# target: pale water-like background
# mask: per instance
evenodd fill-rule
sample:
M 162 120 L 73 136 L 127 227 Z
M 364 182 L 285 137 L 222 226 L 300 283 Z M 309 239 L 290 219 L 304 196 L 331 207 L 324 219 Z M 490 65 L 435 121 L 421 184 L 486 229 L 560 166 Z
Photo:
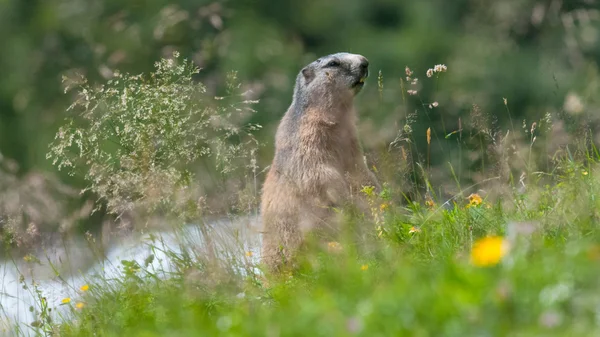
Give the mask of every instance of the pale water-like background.
M 80 287 L 101 274 L 104 280 L 119 279 L 123 272 L 121 260 L 134 260 L 144 269 L 147 257 L 154 254 L 154 260 L 145 268 L 160 277 L 167 277 L 174 266 L 165 251 L 180 253 L 185 250 L 193 250 L 198 254 L 202 254 L 203 237 L 199 225 L 188 225 L 181 229 L 161 231 L 143 235 L 132 234 L 114 241 L 105 251 L 103 259 L 98 256 L 83 238 L 74 238 L 59 243 L 52 249 L 38 253 L 39 263 L 10 260 L 0 261 L 0 336 L 15 336 L 15 326 L 19 324 L 19 329 L 25 336 L 34 335 L 33 330 L 27 325 L 32 323 L 39 308 L 40 303 L 31 281 L 37 282 L 37 287 L 52 309 L 52 317 L 55 322 L 65 318 L 81 296 Z M 247 265 L 256 266 L 260 260 L 260 241 L 259 224 L 257 215 L 244 217 L 218 220 L 207 225 L 213 243 L 224 258 L 236 259 L 240 274 L 247 273 Z M 61 305 L 63 298 L 71 298 L 71 305 Z M 22 274 L 25 278 L 26 290 L 20 279 Z M 160 248 L 152 250 L 152 245 Z M 31 312 L 32 306 L 38 310 Z M 150 239 L 151 234 L 155 239 Z M 253 270 L 258 273 L 258 269 Z

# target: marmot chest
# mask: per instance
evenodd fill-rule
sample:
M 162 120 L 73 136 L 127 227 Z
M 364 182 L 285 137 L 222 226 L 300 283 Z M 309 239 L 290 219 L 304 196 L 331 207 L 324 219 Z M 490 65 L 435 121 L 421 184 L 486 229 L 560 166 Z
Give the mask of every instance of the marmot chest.
M 355 128 L 351 125 L 340 124 L 332 127 L 316 130 L 316 137 L 310 137 L 309 142 L 300 142 L 301 144 L 299 151 L 303 152 L 304 158 L 310 161 L 313 155 L 342 171 L 350 171 L 358 152 L 358 142 Z

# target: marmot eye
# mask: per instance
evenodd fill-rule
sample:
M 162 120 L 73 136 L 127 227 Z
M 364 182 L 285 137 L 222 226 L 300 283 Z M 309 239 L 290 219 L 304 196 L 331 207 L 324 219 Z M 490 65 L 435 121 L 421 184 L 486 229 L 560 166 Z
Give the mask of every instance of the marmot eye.
M 336 60 L 333 60 L 329 62 L 327 66 L 332 67 L 336 67 L 340 65 L 340 62 Z

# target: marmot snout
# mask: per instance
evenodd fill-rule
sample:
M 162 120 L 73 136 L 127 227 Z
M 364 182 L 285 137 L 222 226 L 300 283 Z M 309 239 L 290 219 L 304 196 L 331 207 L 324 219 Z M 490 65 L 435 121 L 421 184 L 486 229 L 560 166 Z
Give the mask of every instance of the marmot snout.
M 263 228 L 262 260 L 271 270 L 275 270 L 285 262 L 289 262 L 308 231 L 335 227 L 330 208 L 342 205 L 349 200 L 350 194 L 365 185 L 380 187 L 377 180 L 366 166 L 358 139 L 353 101 L 362 88 L 368 75 L 368 60 L 362 55 L 346 53 L 337 53 L 320 58 L 304 67 L 297 75 L 292 103 L 278 126 L 275 142 L 275 155 L 263 187 L 261 202 L 261 212 Z
M 369 62 L 364 56 L 360 55 L 345 53 L 339 53 L 318 59 L 314 62 L 302 69 L 301 73 L 304 78 L 306 87 L 309 87 L 313 80 L 321 76 L 325 76 L 327 81 L 316 83 L 327 83 L 331 90 L 341 90 L 345 87 L 350 88 L 354 94 L 360 92 L 369 73 L 368 68 Z

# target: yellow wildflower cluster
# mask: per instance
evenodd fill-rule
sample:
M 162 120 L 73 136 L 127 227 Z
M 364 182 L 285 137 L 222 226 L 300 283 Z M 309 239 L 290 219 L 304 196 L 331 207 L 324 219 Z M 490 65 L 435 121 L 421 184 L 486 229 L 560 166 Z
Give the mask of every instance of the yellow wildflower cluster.
M 72 300 L 70 297 L 66 297 L 61 300 L 61 302 L 63 305 L 70 304 Z M 89 286 L 88 284 L 85 284 L 80 287 L 80 291 L 84 292 L 88 291 L 90 287 Z M 85 304 L 82 302 L 78 302 L 74 305 L 77 309 L 81 309 L 83 308 Z
M 465 207 L 470 208 L 468 207 L 478 206 L 482 204 L 483 200 L 479 194 L 475 193 L 471 194 L 468 198 L 469 200 L 469 204 Z
M 370 209 L 371 215 L 376 226 L 378 232 L 378 236 L 381 236 L 381 226 L 384 222 L 384 213 L 390 209 L 391 202 L 382 201 L 380 204 L 378 200 L 379 198 L 375 191 L 375 186 L 363 186 L 361 192 L 367 196 L 367 200 Z
M 473 265 L 480 267 L 485 267 L 498 264 L 502 258 L 506 255 L 509 249 L 509 243 L 500 236 L 487 236 L 475 242 L 472 249 L 470 258 Z

